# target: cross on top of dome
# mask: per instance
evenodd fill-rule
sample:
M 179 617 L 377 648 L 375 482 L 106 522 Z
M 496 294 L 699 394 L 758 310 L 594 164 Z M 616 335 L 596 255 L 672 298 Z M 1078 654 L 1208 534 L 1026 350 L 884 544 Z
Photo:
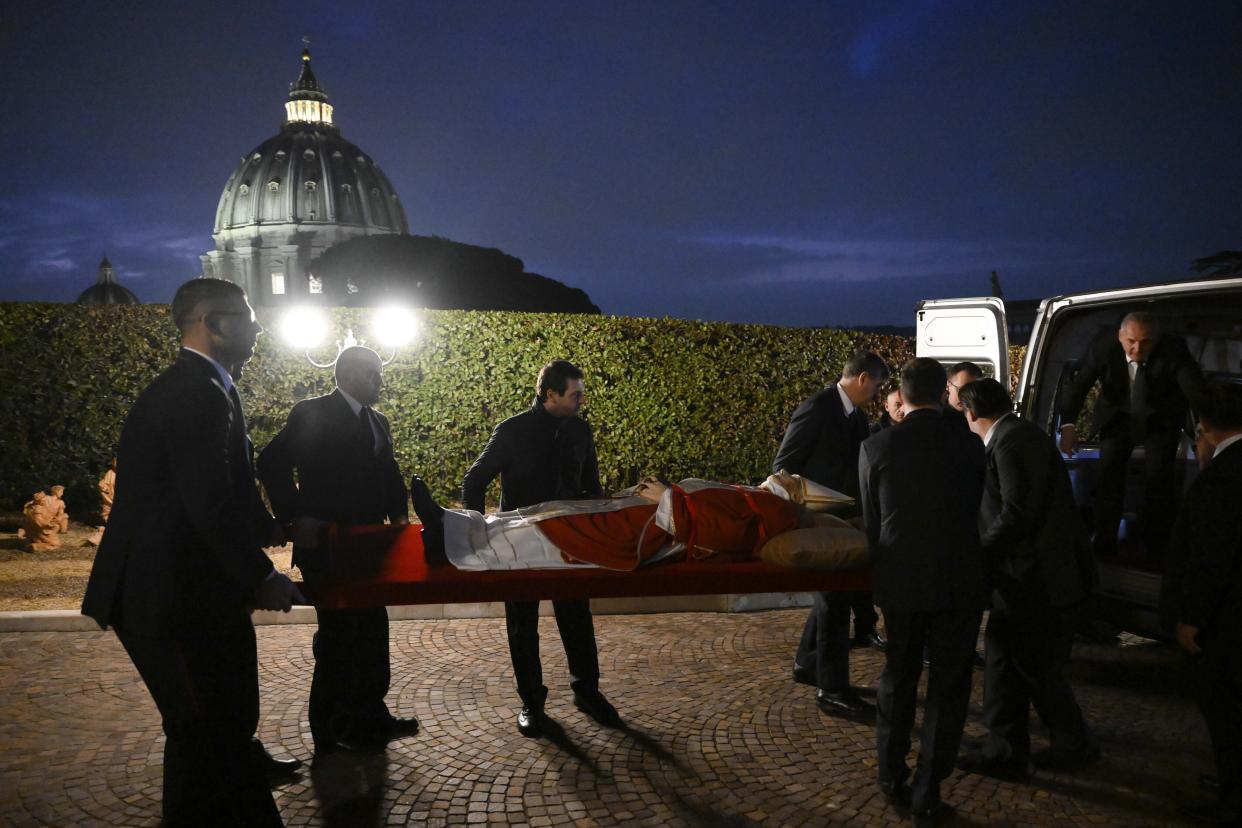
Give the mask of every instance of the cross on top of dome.
M 316 124 L 329 127 L 333 126 L 333 107 L 328 102 L 328 96 L 311 69 L 311 54 L 308 48 L 302 50 L 302 67 L 298 79 L 290 85 L 290 92 L 285 106 L 286 112 L 285 124 L 302 123 Z

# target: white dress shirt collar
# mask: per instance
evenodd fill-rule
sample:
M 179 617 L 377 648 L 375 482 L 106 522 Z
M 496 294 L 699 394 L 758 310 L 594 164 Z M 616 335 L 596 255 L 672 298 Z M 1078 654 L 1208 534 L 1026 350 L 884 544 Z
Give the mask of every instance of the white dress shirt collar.
M 851 416 L 856 406 L 852 402 L 839 381 L 838 380 L 836 387 L 842 402 L 844 414 L 848 417 Z
M 348 404 L 356 418 L 358 416 L 362 408 L 362 404 L 350 395 L 338 387 L 338 391 Z
M 188 346 L 182 345 L 182 349 L 195 354 L 205 359 L 215 368 L 227 393 L 234 387 L 234 382 L 228 370 L 222 365 L 210 356 Z
M 982 436 L 982 441 L 985 448 L 987 447 L 994 433 L 996 426 L 1006 418 L 1012 416 L 1012 412 L 1009 412 L 996 419 L 986 433 Z
M 1242 440 L 1242 434 L 1236 434 L 1220 442 L 1215 449 L 1214 456 L 1219 455 L 1224 450 L 1230 446 Z

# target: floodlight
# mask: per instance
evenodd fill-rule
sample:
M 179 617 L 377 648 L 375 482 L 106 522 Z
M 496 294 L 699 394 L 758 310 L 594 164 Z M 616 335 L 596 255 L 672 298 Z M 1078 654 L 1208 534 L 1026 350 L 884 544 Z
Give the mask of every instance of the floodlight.
M 418 317 L 409 309 L 401 306 L 387 306 L 376 310 L 372 320 L 372 329 L 375 335 L 382 344 L 390 348 L 397 348 L 407 345 L 418 335 L 420 324 Z
M 322 343 L 329 328 L 329 324 L 324 314 L 317 309 L 309 307 L 295 307 L 286 312 L 281 319 L 279 326 L 281 337 L 289 345 L 295 348 L 306 350 L 317 347 Z

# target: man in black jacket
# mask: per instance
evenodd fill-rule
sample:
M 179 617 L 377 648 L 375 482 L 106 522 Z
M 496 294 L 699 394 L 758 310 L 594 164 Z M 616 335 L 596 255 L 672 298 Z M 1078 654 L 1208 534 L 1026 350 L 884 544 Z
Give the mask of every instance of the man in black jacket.
M 500 510 L 507 511 L 547 501 L 602 497 L 596 451 L 590 426 L 577 416 L 585 399 L 582 371 L 565 360 L 556 360 L 542 367 L 536 384 L 537 396 L 530 409 L 505 420 L 495 428 L 487 446 L 465 475 L 462 499 L 466 508 L 484 512 L 487 487 L 499 475 L 501 479 Z M 620 725 L 618 713 L 599 691 L 599 665 L 589 600 L 553 600 L 553 607 L 559 632 L 565 648 L 576 706 L 605 726 Z M 517 719 L 518 732 L 531 737 L 542 734 L 545 723 L 544 705 L 548 691 L 544 685 L 539 650 L 537 601 L 507 601 L 505 605 L 509 646 L 518 692 L 523 705 Z
M 901 371 L 901 389 L 906 411 L 905 421 L 866 440 L 860 450 L 859 479 L 863 517 L 872 553 L 873 591 L 884 615 L 889 641 L 877 695 L 878 780 L 882 791 L 896 806 L 913 808 L 917 824 L 935 824 L 953 811 L 940 800 L 939 783 L 953 771 L 969 701 L 973 654 L 982 612 L 988 600 L 985 566 L 977 526 L 984 476 L 984 455 L 979 440 L 946 421 L 939 410 L 946 380 L 944 368 L 935 360 L 920 358 L 908 362 Z M 912 785 L 907 786 L 909 750 L 925 646 L 931 659 L 918 762 Z
M 773 464 L 773 472 L 788 471 L 857 498 L 859 493 L 857 476 L 859 447 L 869 434 L 867 415 L 861 407 L 874 399 L 889 374 L 886 363 L 874 352 L 858 352 L 845 364 L 840 380 L 803 402 L 794 412 Z M 884 649 L 884 643 L 874 630 L 877 618 L 870 593 L 828 593 L 817 593 L 795 655 L 794 680 L 817 686 L 816 703 L 825 713 L 858 716 L 868 713 L 870 708 L 849 684 L 849 629 L 851 608 L 855 617 L 855 640 Z
M 1187 422 L 1187 413 L 1204 387 L 1201 371 L 1182 338 L 1161 332 L 1158 318 L 1148 312 L 1131 312 L 1123 318 L 1116 336 L 1106 331 L 1092 342 L 1079 370 L 1065 390 L 1060 410 L 1062 451 L 1071 455 L 1078 441 L 1076 421 L 1089 392 L 1098 380 L 1101 389 L 1092 418 L 1091 434 L 1099 434 L 1099 469 L 1095 505 L 1096 520 L 1094 545 L 1097 556 L 1110 557 L 1115 550 L 1125 491 L 1126 471 L 1134 446 L 1145 446 L 1143 469 L 1145 492 L 1142 512 L 1143 534 L 1149 559 L 1158 560 L 1167 542 L 1171 519 L 1177 504 L 1174 469 L 1177 446 Z
M 292 603 L 305 601 L 295 586 L 275 569 L 261 547 L 284 544 L 283 534 L 262 503 L 255 484 L 241 400 L 233 382 L 252 353 L 260 327 L 240 287 L 219 279 L 195 279 L 178 288 L 171 313 L 183 340 L 178 359 L 143 391 L 127 416 L 119 444 L 115 500 L 85 591 L 82 613 L 113 627 L 155 701 L 165 731 L 163 813 L 165 825 L 282 825 L 264 776 L 264 753 L 252 738 L 260 718 L 256 641 L 250 613 L 254 608 L 289 610 Z
M 1187 492 L 1172 535 L 1163 599 L 1166 620 L 1175 631 L 1179 645 L 1193 657 L 1197 680 L 1198 702 L 1210 734 L 1217 772 L 1218 799 L 1210 804 L 1184 806 L 1185 813 L 1201 822 L 1226 825 L 1242 825 L 1242 508 L 1242 385 L 1213 382 L 1202 397 L 1199 424 L 1202 434 L 1216 451 Z
M 294 561 L 309 584 L 324 583 L 330 576 L 317 541 L 320 528 L 329 523 L 356 525 L 408 522 L 407 493 L 395 458 L 389 424 L 385 416 L 371 407 L 378 401 L 383 379 L 380 355 L 366 347 L 343 349 L 335 365 L 337 388 L 332 394 L 300 401 L 291 411 L 285 426 L 259 455 L 258 470 L 278 518 L 290 527 L 294 540 Z M 319 627 L 313 642 L 315 661 L 307 713 L 317 759 L 340 748 L 378 749 L 392 737 L 417 732 L 417 720 L 393 717 L 383 701 L 391 683 L 387 611 L 384 607 L 335 609 L 316 607 Z
M 986 450 L 987 470 L 979 521 L 981 540 L 993 587 L 992 607 L 985 633 L 986 658 L 983 718 L 989 734 L 983 749 L 965 754 L 958 764 L 967 770 L 1005 778 L 1026 778 L 1031 757 L 1028 718 L 1032 703 L 1050 732 L 1051 748 L 1033 757 L 1039 766 L 1070 771 L 1094 760 L 1099 753 L 1063 671 L 1070 656 L 1073 634 L 1072 609 L 1087 597 L 1082 566 L 1091 556 L 1074 500 L 1068 472 L 1053 440 L 1036 425 L 1015 415 L 1008 392 L 995 379 L 981 379 L 963 386 L 960 395 L 970 430 L 980 437 Z

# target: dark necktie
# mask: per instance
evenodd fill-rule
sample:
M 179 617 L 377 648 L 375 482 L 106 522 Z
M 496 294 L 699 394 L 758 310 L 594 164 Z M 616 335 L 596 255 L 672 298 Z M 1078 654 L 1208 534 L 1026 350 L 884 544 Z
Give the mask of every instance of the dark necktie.
M 368 407 L 362 406 L 359 412 L 359 421 L 358 432 L 360 442 L 367 447 L 368 451 L 374 452 L 375 446 L 375 439 L 371 421 L 370 411 Z
M 1130 389 L 1130 409 L 1132 417 L 1145 418 L 1148 412 L 1146 394 L 1145 363 L 1136 361 L 1134 375 Z

